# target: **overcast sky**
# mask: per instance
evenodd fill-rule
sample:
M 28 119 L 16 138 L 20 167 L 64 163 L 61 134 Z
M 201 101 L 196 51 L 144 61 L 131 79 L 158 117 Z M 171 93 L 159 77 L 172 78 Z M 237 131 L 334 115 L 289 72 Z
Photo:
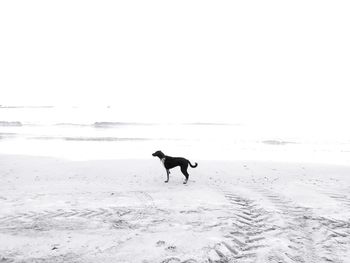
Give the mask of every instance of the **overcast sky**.
M 154 114 L 166 118 L 187 114 L 194 119 L 205 120 L 233 121 L 246 119 L 267 120 L 294 120 L 328 122 L 349 122 L 350 102 L 347 93 L 350 87 L 350 1 L 188 1 L 49 1 L 0 1 L 0 105 L 111 105 L 128 115 L 143 118 Z

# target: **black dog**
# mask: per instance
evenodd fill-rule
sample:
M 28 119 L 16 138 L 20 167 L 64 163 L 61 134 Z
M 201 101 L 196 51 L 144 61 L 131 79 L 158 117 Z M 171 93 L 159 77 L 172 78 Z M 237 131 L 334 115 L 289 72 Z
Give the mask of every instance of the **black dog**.
M 189 160 L 186 159 L 181 157 L 174 157 L 166 156 L 163 152 L 159 151 L 156 151 L 156 152 L 152 154 L 152 156 L 159 157 L 165 168 L 167 173 L 167 179 L 165 182 L 166 184 L 169 180 L 169 176 L 170 172 L 169 169 L 171 169 L 177 166 L 180 166 L 181 170 L 185 177 L 185 181 L 182 183 L 186 184 L 189 178 L 189 175 L 187 171 L 189 165 L 193 168 L 197 167 L 198 164 L 192 165 Z

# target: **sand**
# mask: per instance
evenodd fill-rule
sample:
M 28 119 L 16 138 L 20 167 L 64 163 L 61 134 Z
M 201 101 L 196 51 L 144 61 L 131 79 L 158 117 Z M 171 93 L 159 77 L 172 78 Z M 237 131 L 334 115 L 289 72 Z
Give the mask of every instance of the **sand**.
M 199 163 L 198 167 L 190 170 L 190 179 L 187 185 L 181 184 L 184 178 L 177 168 L 172 171 L 169 184 L 164 184 L 165 172 L 158 159 L 78 161 L 44 157 L 33 157 L 22 155 L 0 155 L 0 262 L 189 262 L 350 262 L 350 166 L 303 163 L 261 162 L 247 161 L 209 161 L 193 160 Z

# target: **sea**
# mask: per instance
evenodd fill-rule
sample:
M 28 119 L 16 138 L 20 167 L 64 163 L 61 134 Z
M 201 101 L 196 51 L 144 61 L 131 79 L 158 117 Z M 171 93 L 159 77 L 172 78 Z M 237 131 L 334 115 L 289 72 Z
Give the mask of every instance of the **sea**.
M 350 136 L 349 129 L 326 124 L 300 123 L 276 120 L 268 122 L 261 120 L 253 122 L 246 122 L 231 120 L 224 122 L 188 120 L 184 121 L 137 119 L 129 120 L 126 115 L 110 106 L 89 107 L 73 106 L 0 106 L 0 154 L 43 156 L 76 160 L 117 159 L 151 159 L 154 151 L 161 150 L 166 154 L 172 156 L 183 156 L 193 161 L 204 160 L 258 161 L 330 163 L 348 166 L 350 162 Z

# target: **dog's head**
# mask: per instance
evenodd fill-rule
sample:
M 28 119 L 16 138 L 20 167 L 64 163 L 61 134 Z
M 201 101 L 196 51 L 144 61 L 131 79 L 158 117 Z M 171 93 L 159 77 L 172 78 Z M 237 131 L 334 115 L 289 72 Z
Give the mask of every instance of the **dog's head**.
M 165 154 L 161 151 L 157 151 L 153 153 L 152 156 L 157 157 L 161 158 L 160 159 L 164 158 Z

